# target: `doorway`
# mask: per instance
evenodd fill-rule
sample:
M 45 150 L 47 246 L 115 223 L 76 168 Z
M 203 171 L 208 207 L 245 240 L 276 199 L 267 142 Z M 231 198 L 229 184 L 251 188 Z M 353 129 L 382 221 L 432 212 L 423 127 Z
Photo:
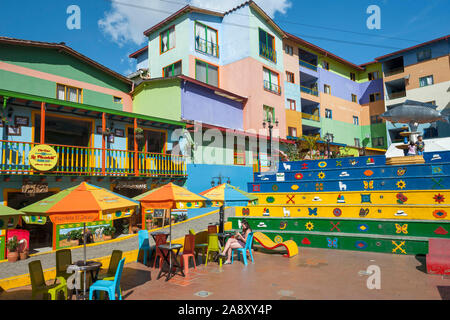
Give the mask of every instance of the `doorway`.
M 166 132 L 153 130 L 149 129 L 144 129 L 144 139 L 138 141 L 138 151 L 142 152 L 151 153 L 164 153 L 166 144 Z M 127 131 L 128 141 L 128 150 L 134 150 L 134 129 L 129 127 Z
M 36 224 L 27 224 L 22 219 L 21 228 L 30 232 L 30 250 L 44 248 L 52 247 L 53 245 L 52 241 L 53 233 L 53 225 L 48 218 L 44 225 Z M 56 193 L 55 191 L 50 191 L 45 193 L 41 193 L 30 195 L 20 192 L 16 192 L 8 192 L 6 197 L 8 206 L 15 209 L 19 210 L 24 207 L 34 203 L 50 196 Z

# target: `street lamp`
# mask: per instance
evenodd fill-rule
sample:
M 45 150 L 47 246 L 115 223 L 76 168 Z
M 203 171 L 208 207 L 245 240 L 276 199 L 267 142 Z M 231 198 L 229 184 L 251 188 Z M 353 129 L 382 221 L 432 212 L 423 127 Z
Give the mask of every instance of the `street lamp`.
M 327 144 L 327 152 L 328 158 L 331 158 L 330 151 L 330 142 L 332 142 L 334 137 L 334 135 L 327 132 L 325 135 L 326 140 Z
M 271 167 L 272 163 L 271 164 L 272 153 L 271 155 L 272 139 L 272 130 L 274 127 L 272 123 L 272 117 L 270 113 L 266 116 L 268 117 L 262 121 L 263 128 L 266 128 L 266 125 L 268 125 L 269 133 L 269 143 L 268 147 L 269 163 L 269 167 Z M 275 119 L 275 126 L 278 127 L 278 121 L 279 120 Z

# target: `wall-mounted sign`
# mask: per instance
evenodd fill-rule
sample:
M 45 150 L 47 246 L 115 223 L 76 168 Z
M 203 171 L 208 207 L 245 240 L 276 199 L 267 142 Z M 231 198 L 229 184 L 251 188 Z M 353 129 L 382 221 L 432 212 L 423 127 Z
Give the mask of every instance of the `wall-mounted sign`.
M 37 145 L 30 150 L 28 157 L 30 165 L 36 170 L 41 171 L 48 171 L 52 169 L 56 166 L 58 159 L 58 155 L 55 150 L 51 146 L 45 145 Z
M 62 224 L 75 223 L 92 222 L 98 220 L 100 214 L 96 213 L 81 213 L 79 214 L 58 214 L 50 215 L 50 219 L 55 225 Z
M 147 183 L 142 181 L 133 181 L 128 180 L 124 181 L 118 181 L 117 185 L 114 187 L 117 189 L 128 189 L 147 190 Z
M 46 183 L 26 183 L 22 185 L 22 193 L 29 194 L 43 193 L 47 193 L 48 191 L 48 184 Z
M 29 125 L 29 118 L 24 116 L 15 116 L 14 120 L 15 126 L 24 126 L 28 127 Z

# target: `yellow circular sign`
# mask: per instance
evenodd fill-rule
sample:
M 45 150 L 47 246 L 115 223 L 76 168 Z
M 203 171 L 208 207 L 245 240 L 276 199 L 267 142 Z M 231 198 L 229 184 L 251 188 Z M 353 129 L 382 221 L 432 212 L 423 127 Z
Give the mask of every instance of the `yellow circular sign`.
M 56 166 L 58 159 L 58 155 L 53 147 L 46 145 L 37 145 L 31 149 L 29 153 L 28 158 L 30 164 L 35 170 L 44 171 L 48 171 L 52 169 Z

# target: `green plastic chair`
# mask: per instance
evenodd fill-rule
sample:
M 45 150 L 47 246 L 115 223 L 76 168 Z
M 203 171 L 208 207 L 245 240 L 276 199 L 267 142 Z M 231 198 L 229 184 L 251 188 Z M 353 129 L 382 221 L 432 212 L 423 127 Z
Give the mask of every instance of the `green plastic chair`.
M 211 233 L 209 234 L 208 235 L 208 245 L 206 257 L 205 268 L 207 265 L 208 261 L 210 257 L 210 253 L 211 253 L 215 252 L 220 253 L 219 243 L 218 236 L 216 233 Z M 222 258 L 223 257 L 219 256 L 219 262 L 221 268 L 222 266 Z
M 120 250 L 113 250 L 110 260 L 107 272 L 105 274 L 101 275 L 98 276 L 98 280 L 105 280 L 114 281 L 116 272 L 121 259 L 122 259 L 123 252 Z M 103 299 L 104 293 L 105 292 L 100 292 L 100 299 Z M 122 294 L 121 287 L 119 287 L 120 293 L 121 294 Z
M 70 249 L 64 249 L 56 251 L 56 276 L 54 284 L 55 283 L 56 284 L 58 278 L 61 277 L 65 279 L 67 282 L 67 279 L 73 274 L 71 273 L 67 273 L 67 267 L 72 264 L 72 260 L 71 251 Z
M 196 233 L 191 229 L 189 232 L 195 235 L 195 248 L 194 250 L 196 259 L 198 262 L 198 257 L 200 251 L 202 254 L 203 260 L 205 257 L 207 252 L 208 244 L 208 233 L 207 231 L 203 231 Z
M 67 289 L 66 280 L 62 277 L 57 278 L 62 283 L 49 285 L 46 284 L 42 267 L 40 259 L 32 262 L 28 263 L 30 277 L 32 288 L 32 299 L 34 300 L 38 294 L 42 294 L 45 300 L 50 294 L 50 300 L 56 300 L 59 292 L 63 292 L 65 300 L 67 297 Z

